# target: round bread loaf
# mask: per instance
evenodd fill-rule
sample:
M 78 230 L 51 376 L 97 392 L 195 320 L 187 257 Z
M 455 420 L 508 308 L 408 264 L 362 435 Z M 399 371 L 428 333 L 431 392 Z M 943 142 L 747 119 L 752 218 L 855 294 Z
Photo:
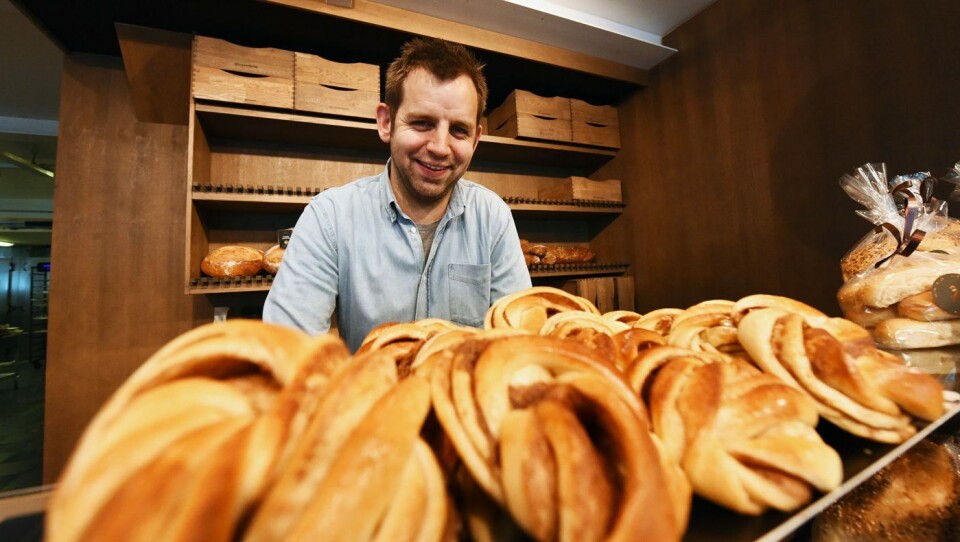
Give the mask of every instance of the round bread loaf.
M 264 254 L 263 263 L 263 269 L 268 273 L 272 275 L 276 275 L 279 269 L 283 256 L 285 252 L 285 248 L 280 247 L 279 245 L 274 245 L 267 250 Z
M 214 277 L 225 277 L 250 276 L 258 274 L 263 266 L 263 254 L 260 250 L 249 247 L 234 245 L 227 245 L 211 251 L 201 262 L 201 269 L 204 274 Z

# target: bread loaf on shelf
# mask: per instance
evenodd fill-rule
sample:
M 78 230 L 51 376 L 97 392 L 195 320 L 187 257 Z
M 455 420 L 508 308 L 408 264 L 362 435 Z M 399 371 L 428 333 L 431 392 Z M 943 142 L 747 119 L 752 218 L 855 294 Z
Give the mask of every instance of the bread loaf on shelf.
M 201 260 L 201 269 L 205 275 L 216 277 L 231 277 L 256 275 L 262 270 L 264 255 L 260 250 L 249 247 L 237 245 L 226 245 L 213 250 Z
M 596 256 L 594 252 L 586 247 L 570 245 L 549 245 L 534 243 L 521 239 L 521 248 L 525 256 L 525 260 L 528 266 L 536 264 L 552 265 L 563 264 L 590 263 L 596 261 Z
M 286 250 L 278 245 L 274 245 L 265 252 L 263 258 L 263 270 L 272 275 L 276 275 L 279 269 L 285 251 Z

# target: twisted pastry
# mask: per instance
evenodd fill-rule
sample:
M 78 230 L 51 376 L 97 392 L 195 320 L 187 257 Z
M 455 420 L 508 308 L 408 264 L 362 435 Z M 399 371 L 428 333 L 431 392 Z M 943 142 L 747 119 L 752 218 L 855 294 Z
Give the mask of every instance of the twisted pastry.
M 671 473 L 662 468 L 662 459 L 648 433 L 641 404 L 612 366 L 578 343 L 539 336 L 518 336 L 490 339 L 480 339 L 466 341 L 456 348 L 453 356 L 436 360 L 431 373 L 432 394 L 436 415 L 477 485 L 496 503 L 506 508 L 517 523 L 535 539 L 584 540 L 678 539 L 685 525 L 690 496 L 670 492 Z
M 648 402 L 655 434 L 663 440 L 665 452 L 680 462 L 696 493 L 719 504 L 745 514 L 759 514 L 771 507 L 785 511 L 794 510 L 810 500 L 813 490 L 830 491 L 842 482 L 842 467 L 839 455 L 819 438 L 815 430 L 818 417 L 815 404 L 803 393 L 739 360 L 727 357 L 724 362 L 711 361 L 711 356 L 672 347 L 655 347 L 643 353 L 627 374 L 631 387 Z
M 701 304 L 693 307 L 675 317 L 667 335 L 668 344 L 695 351 L 714 352 L 718 353 L 723 351 L 740 349 L 737 339 L 737 331 L 731 317 L 732 302 Z
M 484 329 L 490 329 L 509 328 L 524 329 L 532 333 L 538 333 L 549 317 L 559 312 L 572 311 L 582 311 L 600 315 L 599 310 L 589 301 L 556 288 L 548 287 L 534 287 L 502 297 L 492 305 L 486 314 Z
M 822 416 L 842 428 L 856 435 L 883 442 L 900 443 L 916 432 L 908 416 L 903 415 L 896 401 L 903 399 L 874 383 L 882 366 L 876 363 L 866 372 L 860 368 L 878 357 L 866 330 L 844 319 L 827 319 L 819 321 L 822 328 L 812 324 L 801 315 L 774 308 L 754 309 L 742 317 L 739 326 L 740 341 L 760 368 L 809 395 L 817 402 Z M 897 375 L 916 384 L 913 388 L 926 390 L 926 397 L 913 399 L 929 405 L 932 411 L 942 409 L 942 393 L 938 384 L 929 375 L 903 372 Z
M 380 325 L 368 334 L 356 352 L 357 356 L 373 351 L 386 351 L 392 356 L 398 369 L 400 378 L 404 378 L 412 372 L 415 358 L 426 341 L 441 333 L 462 328 L 450 322 L 444 320 L 431 318 L 408 323 L 389 323 Z
M 252 520 L 243 540 L 251 542 L 281 540 L 440 540 L 450 517 L 442 472 L 433 453 L 419 435 L 430 406 L 430 388 L 425 380 L 414 376 L 399 382 L 395 361 L 388 351 L 374 351 L 357 358 L 334 378 L 323 395 L 314 418 Z
M 664 336 L 668 334 L 675 318 L 684 312 L 683 309 L 673 308 L 662 308 L 646 313 L 633 324 L 634 327 L 651 330 L 656 332 Z
M 589 347 L 598 355 L 619 367 L 624 363 L 619 356 L 613 336 L 622 331 L 629 330 L 629 325 L 615 320 L 610 320 L 596 314 L 580 311 L 569 311 L 555 314 L 547 319 L 540 331 L 541 335 L 577 341 Z
M 642 316 L 641 314 L 628 310 L 617 310 L 605 313 L 601 316 L 605 319 L 621 322 L 630 326 L 634 325 Z
M 622 331 L 613 336 L 613 339 L 617 353 L 618 365 L 620 369 L 625 371 L 633 362 L 641 352 L 653 346 L 666 344 L 666 338 L 657 332 L 642 328 L 634 327 L 629 329 Z
M 154 354 L 115 392 L 85 431 L 52 497 L 47 518 L 47 536 L 50 541 L 82 540 L 235 539 L 237 524 L 270 483 L 292 444 L 297 441 L 317 406 L 316 397 L 349 356 L 340 340 L 326 335 L 312 339 L 297 331 L 250 321 L 232 320 L 224 323 L 206 325 L 181 335 Z M 141 514 L 145 501 L 150 503 L 151 514 Z

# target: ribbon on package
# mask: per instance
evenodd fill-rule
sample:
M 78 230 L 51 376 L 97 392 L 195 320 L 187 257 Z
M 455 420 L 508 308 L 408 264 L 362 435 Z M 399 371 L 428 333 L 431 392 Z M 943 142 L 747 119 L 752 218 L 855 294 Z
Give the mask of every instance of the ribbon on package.
M 903 194 L 906 199 L 906 205 L 904 211 L 904 228 L 902 232 L 890 222 L 885 222 L 876 226 L 874 231 L 878 233 L 885 229 L 892 234 L 898 245 L 892 253 L 878 261 L 873 267 L 878 268 L 897 254 L 907 257 L 913 253 L 925 236 L 926 232 L 919 229 L 914 230 L 914 224 L 923 203 L 909 188 L 910 182 L 904 182 L 892 189 L 891 194 Z M 934 180 L 931 178 L 926 179 L 922 188 L 923 193 L 932 195 L 932 183 L 927 185 L 926 180 Z

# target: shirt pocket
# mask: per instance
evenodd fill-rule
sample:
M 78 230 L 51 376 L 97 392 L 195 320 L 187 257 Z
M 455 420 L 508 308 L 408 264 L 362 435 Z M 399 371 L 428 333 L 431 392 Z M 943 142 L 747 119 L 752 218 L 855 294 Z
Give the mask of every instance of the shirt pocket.
M 476 327 L 482 327 L 485 316 L 490 303 L 491 264 L 448 264 L 450 309 L 451 319 L 456 323 Z

